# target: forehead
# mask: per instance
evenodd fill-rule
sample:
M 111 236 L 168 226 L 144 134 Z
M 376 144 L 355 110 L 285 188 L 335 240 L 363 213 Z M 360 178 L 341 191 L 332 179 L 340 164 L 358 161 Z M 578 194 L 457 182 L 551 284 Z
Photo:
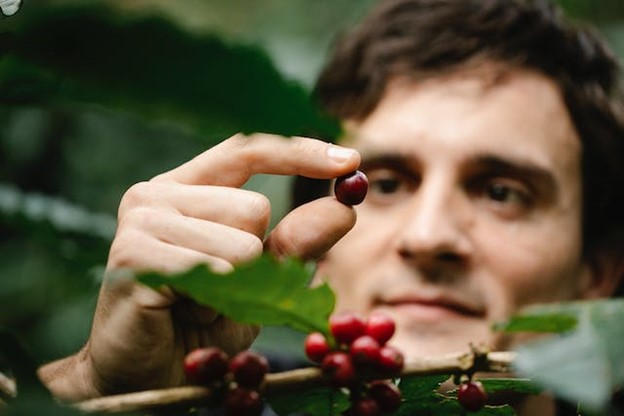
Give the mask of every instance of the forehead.
M 365 158 L 370 154 L 391 152 L 419 158 L 425 151 L 431 156 L 444 156 L 445 160 L 468 158 L 488 154 L 492 154 L 520 159 L 527 159 L 545 168 L 564 172 L 580 170 L 580 157 L 581 145 L 558 88 L 552 80 L 535 72 L 521 69 L 493 70 L 471 68 L 442 77 L 416 81 L 398 79 L 391 82 L 377 108 L 363 121 L 345 121 L 346 133 L 345 144 L 358 148 Z

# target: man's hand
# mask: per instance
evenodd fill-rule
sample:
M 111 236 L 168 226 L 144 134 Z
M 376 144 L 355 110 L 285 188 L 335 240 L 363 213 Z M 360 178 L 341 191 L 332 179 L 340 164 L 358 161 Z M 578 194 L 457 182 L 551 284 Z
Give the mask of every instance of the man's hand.
M 208 264 L 215 272 L 229 272 L 236 264 L 251 260 L 266 250 L 278 256 L 290 255 L 308 259 L 321 256 L 355 224 L 355 214 L 352 208 L 338 202 L 333 198 L 322 198 L 305 205 L 288 214 L 265 239 L 270 217 L 270 203 L 263 195 L 239 188 L 252 176 L 258 174 L 300 175 L 317 178 L 333 178 L 355 170 L 360 160 L 357 152 L 317 140 L 257 134 L 250 136 L 234 136 L 175 169 L 132 187 L 124 195 L 119 208 L 117 233 L 111 247 L 107 267 L 108 275 L 102 286 L 89 342 L 79 354 L 44 367 L 40 374 L 56 395 L 66 400 L 76 400 L 99 395 L 180 385 L 184 382 L 182 360 L 190 350 L 202 346 L 217 346 L 232 354 L 250 346 L 258 332 L 258 328 L 233 322 L 209 309 L 201 307 L 169 290 L 154 291 L 131 281 L 113 279 L 114 271 L 124 269 L 169 273 L 183 271 L 198 263 Z

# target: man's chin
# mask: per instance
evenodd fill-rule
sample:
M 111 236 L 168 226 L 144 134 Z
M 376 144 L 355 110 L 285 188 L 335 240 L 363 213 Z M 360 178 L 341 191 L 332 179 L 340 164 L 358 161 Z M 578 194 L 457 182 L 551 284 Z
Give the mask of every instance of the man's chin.
M 471 351 L 471 346 L 469 342 L 463 342 L 459 340 L 447 343 L 445 342 L 404 342 L 398 337 L 392 344 L 402 351 L 405 357 L 406 361 L 410 361 L 421 360 L 425 358 L 437 357 L 456 354 L 464 354 Z M 474 345 L 482 345 L 481 343 L 477 343 Z
M 478 330 L 467 332 L 462 331 L 450 332 L 429 330 L 425 331 L 410 332 L 406 334 L 399 331 L 393 338 L 390 343 L 400 349 L 403 353 L 407 361 L 421 359 L 427 357 L 431 357 L 465 353 L 471 352 L 473 347 L 485 347 L 493 350 L 495 345 L 489 331 Z

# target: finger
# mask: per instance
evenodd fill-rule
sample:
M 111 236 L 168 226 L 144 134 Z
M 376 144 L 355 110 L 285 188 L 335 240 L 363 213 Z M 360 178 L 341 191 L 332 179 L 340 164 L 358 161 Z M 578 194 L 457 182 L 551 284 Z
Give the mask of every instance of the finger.
M 355 225 L 356 217 L 355 210 L 351 207 L 341 203 L 332 197 L 325 197 L 301 206 L 290 213 L 278 223 L 265 242 L 264 249 L 278 257 L 293 256 L 308 259 L 314 259 L 319 257 L 327 251 Z
M 240 187 L 252 176 L 260 173 L 286 175 L 297 175 L 327 179 L 339 176 L 355 170 L 360 162 L 360 156 L 355 150 L 327 143 L 319 140 L 301 137 L 286 138 L 279 136 L 259 133 L 248 136 L 236 135 L 224 141 L 177 168 L 158 176 L 153 180 L 164 181 L 172 181 L 189 184 L 207 184 L 234 187 Z
M 129 269 L 140 272 L 147 271 L 153 271 L 168 274 L 182 272 L 198 264 L 206 264 L 216 273 L 227 273 L 233 269 L 233 265 L 225 259 L 187 248 L 174 245 L 158 239 L 138 229 L 129 229 L 118 235 L 112 245 L 106 269 Z
M 131 210 L 120 223 L 120 227 L 133 235 L 131 231 L 134 228 L 138 229 L 138 235 L 142 232 L 154 238 L 169 244 L 189 249 L 196 252 L 204 253 L 213 257 L 224 259 L 229 263 L 236 264 L 250 260 L 260 255 L 263 250 L 262 240 L 257 236 L 241 230 L 218 223 L 179 215 L 167 211 L 145 207 Z
M 202 327 L 211 324 L 219 317 L 219 313 L 213 309 L 199 304 L 187 297 L 181 297 L 172 306 L 172 315 L 179 324 L 189 327 L 192 326 Z
M 197 326 L 182 324 L 181 332 L 184 339 L 184 343 L 188 351 L 198 348 L 211 346 L 220 348 L 227 354 L 232 357 L 241 351 L 250 347 L 260 330 L 259 326 L 240 323 L 232 320 L 222 315 L 218 315 L 216 319 L 208 326 L 197 328 Z
M 251 233 L 262 239 L 270 222 L 271 210 L 270 202 L 267 197 L 259 193 L 243 189 L 214 186 L 210 186 L 175 184 L 164 182 L 151 182 L 141 182 L 132 186 L 124 195 L 121 201 L 118 214 L 121 222 L 133 210 L 142 207 L 165 208 L 168 212 L 172 209 L 183 216 L 213 221 Z

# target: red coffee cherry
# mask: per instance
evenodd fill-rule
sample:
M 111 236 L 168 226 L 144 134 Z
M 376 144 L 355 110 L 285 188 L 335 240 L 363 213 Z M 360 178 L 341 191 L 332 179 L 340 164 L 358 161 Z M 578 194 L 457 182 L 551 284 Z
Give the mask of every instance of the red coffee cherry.
M 355 205 L 360 204 L 364 200 L 368 190 L 368 179 L 363 172 L 357 170 L 346 175 L 341 176 L 336 179 L 334 187 L 334 193 L 337 199 L 344 204 L 349 205 Z
M 368 335 L 363 335 L 354 340 L 351 344 L 349 349 L 349 353 L 353 361 L 357 365 L 369 365 L 378 363 L 380 358 L 380 345 L 374 338 Z
M 239 386 L 246 387 L 252 389 L 257 388 L 262 382 L 269 369 L 269 365 L 267 359 L 263 356 L 250 350 L 245 350 L 236 355 L 231 361 L 229 368 L 233 375 L 234 379 Z
M 264 407 L 262 401 L 258 392 L 254 390 L 241 387 L 236 387 L 227 391 L 224 401 L 224 412 L 226 416 L 261 416 Z
M 468 381 L 460 385 L 457 392 L 457 397 L 460 404 L 467 411 L 475 412 L 483 408 L 487 399 L 487 395 L 481 383 L 477 381 Z
M 328 380 L 333 387 L 347 387 L 357 381 L 356 372 L 350 357 L 347 353 L 340 351 L 333 351 L 326 355 L 321 364 L 321 370 L 323 374 Z
M 308 358 L 313 362 L 320 363 L 323 359 L 330 351 L 330 347 L 326 338 L 322 333 L 318 332 L 313 332 L 308 335 L 305 340 L 304 345 L 305 353 Z
M 356 416 L 381 416 L 382 412 L 379 405 L 376 400 L 370 397 L 364 397 L 359 399 L 354 402 L 351 408 L 351 415 Z
M 346 344 L 350 344 L 357 338 L 365 334 L 365 323 L 359 316 L 353 313 L 344 313 L 332 315 L 329 319 L 330 330 L 338 343 Z
M 398 387 L 394 384 L 390 382 L 380 380 L 376 380 L 371 383 L 368 390 L 368 395 L 376 401 L 383 413 L 392 413 L 398 410 L 401 404 L 402 395 Z
M 380 345 L 384 345 L 394 334 L 396 326 L 394 320 L 389 316 L 384 313 L 378 312 L 373 312 L 368 318 L 366 324 L 366 333 L 377 340 Z
M 399 375 L 403 369 L 404 363 L 404 356 L 399 350 L 394 347 L 387 345 L 381 347 L 379 354 L 379 367 L 381 371 L 389 376 L 392 375 Z
M 208 348 L 199 348 L 194 350 L 187 354 L 184 360 L 184 369 L 187 380 L 191 383 L 196 384 L 209 384 L 223 380 L 228 370 L 228 362 L 229 358 L 225 352 L 218 348 L 214 347 Z

